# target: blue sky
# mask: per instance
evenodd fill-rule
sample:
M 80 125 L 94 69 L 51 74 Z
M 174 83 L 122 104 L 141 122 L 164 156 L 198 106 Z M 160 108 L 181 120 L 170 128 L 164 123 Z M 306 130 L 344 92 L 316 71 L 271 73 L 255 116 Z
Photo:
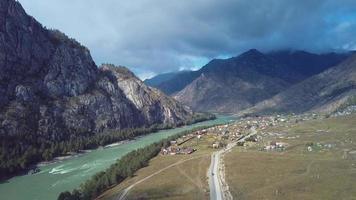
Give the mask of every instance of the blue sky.
M 237 55 L 249 49 L 254 48 L 264 51 L 284 49 L 298 49 L 316 52 L 323 52 L 337 50 L 356 50 L 356 0 L 206 0 L 135 0 L 131 1 L 103 0 L 19 0 L 27 12 L 34 17 L 46 27 L 58 29 L 77 40 L 89 48 L 94 59 L 97 64 L 108 63 L 127 66 L 136 73 L 139 77 L 144 78 L 160 73 L 185 69 L 197 69 L 213 58 L 224 58 Z

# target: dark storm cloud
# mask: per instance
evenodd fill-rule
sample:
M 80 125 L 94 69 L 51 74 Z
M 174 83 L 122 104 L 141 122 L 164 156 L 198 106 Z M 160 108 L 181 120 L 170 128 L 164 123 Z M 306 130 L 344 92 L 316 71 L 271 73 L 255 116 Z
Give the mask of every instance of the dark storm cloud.
M 89 47 L 95 60 L 99 64 L 103 62 L 109 62 L 129 66 L 137 73 L 143 76 L 149 73 L 157 73 L 192 67 L 199 65 L 214 57 L 230 55 L 235 55 L 250 48 L 257 48 L 265 51 L 286 48 L 301 49 L 320 52 L 335 49 L 356 49 L 356 2 L 352 0 L 135 0 L 130 1 L 100 0 L 20 0 L 27 11 L 48 27 L 57 28 Z

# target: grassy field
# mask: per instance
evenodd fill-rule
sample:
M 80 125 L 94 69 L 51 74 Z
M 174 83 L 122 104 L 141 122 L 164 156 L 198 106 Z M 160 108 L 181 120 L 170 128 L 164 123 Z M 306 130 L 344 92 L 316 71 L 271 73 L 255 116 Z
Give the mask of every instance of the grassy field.
M 210 155 L 213 150 L 211 147 L 211 143 L 215 140 L 213 136 L 204 136 L 197 143 L 197 139 L 193 139 L 183 144 L 183 146 L 189 146 L 197 149 L 197 151 L 189 155 L 164 155 L 166 156 L 159 155 L 150 161 L 149 166 L 141 169 L 135 174 L 135 176 L 126 180 L 122 183 L 107 191 L 100 197 L 98 199 L 106 200 L 115 199 L 124 189 L 138 181 L 168 166 L 183 160 L 183 162 L 175 166 L 171 167 L 135 186 L 128 194 L 127 199 L 205 199 L 209 199 L 208 187 L 208 183 L 206 175 L 210 162 Z
M 310 121 L 297 124 L 291 124 L 281 127 L 272 128 L 262 132 L 267 132 L 258 143 L 247 147 L 235 147 L 232 152 L 225 155 L 225 159 L 227 179 L 232 195 L 237 199 L 338 199 L 356 199 L 356 115 L 341 117 Z M 263 146 L 271 141 L 279 141 L 288 143 L 290 145 L 283 151 L 262 151 Z M 308 146 L 312 148 L 308 151 Z

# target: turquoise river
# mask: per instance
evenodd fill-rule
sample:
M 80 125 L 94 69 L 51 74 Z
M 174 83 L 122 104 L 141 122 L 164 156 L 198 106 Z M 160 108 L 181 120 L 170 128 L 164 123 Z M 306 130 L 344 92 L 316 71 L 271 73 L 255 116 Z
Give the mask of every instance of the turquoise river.
M 160 140 L 183 131 L 192 129 L 196 127 L 210 125 L 219 124 L 228 122 L 234 118 L 230 116 L 223 116 L 219 115 L 217 119 L 198 123 L 173 129 L 165 130 L 143 136 L 129 142 L 108 148 L 104 148 L 93 150 L 88 153 L 59 162 L 50 164 L 40 167 L 40 172 L 33 175 L 28 175 L 18 176 L 0 183 L 0 200 L 54 200 L 58 198 L 59 193 L 68 190 L 70 191 L 79 186 L 83 182 L 88 179 L 94 174 L 107 168 L 119 158 L 131 151 L 136 149 L 141 148 Z

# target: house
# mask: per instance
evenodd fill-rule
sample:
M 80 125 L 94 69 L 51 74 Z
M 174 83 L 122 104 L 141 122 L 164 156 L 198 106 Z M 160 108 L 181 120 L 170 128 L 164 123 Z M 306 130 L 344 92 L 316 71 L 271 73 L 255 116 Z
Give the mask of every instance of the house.
M 308 146 L 307 149 L 309 152 L 313 151 L 313 148 L 310 146 Z
M 160 153 L 163 155 L 167 155 L 168 154 L 168 150 L 166 148 L 162 148 Z
M 190 147 L 184 147 L 186 148 L 182 148 L 179 153 L 180 154 L 190 154 L 194 152 L 195 151 L 197 150 Z
M 257 135 L 251 135 L 251 136 L 246 138 L 245 141 L 256 142 L 257 142 Z
M 264 149 L 268 151 L 271 150 L 285 150 L 283 149 L 289 145 L 290 144 L 283 142 L 281 142 L 271 141 L 270 144 L 265 146 Z
M 264 149 L 268 151 L 271 150 L 273 150 L 277 147 L 273 145 L 267 145 L 267 147 L 266 145 Z
M 244 146 L 245 141 L 243 140 L 241 140 L 237 142 L 237 146 Z
M 161 154 L 164 155 L 171 155 L 186 154 L 190 154 L 197 150 L 190 147 L 181 147 L 175 146 L 171 146 L 167 148 L 162 148 L 161 150 Z
M 284 148 L 288 146 L 288 143 L 282 142 L 276 142 L 275 144 L 277 148 Z

